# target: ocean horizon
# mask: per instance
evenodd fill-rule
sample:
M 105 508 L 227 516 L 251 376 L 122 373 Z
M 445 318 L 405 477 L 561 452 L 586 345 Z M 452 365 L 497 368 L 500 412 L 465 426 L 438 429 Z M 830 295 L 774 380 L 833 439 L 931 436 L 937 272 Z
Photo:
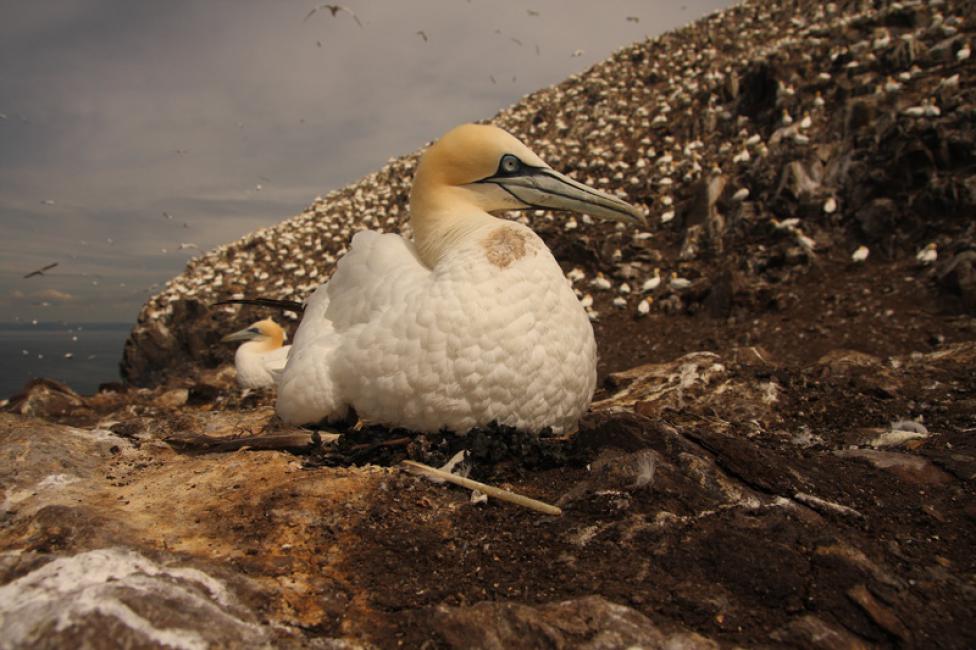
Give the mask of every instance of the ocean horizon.
M 3 369 L 0 373 L 0 399 L 8 398 L 21 390 L 28 381 L 37 378 L 48 378 L 63 382 L 81 394 L 93 394 L 101 383 L 120 381 L 119 366 L 125 341 L 132 327 L 131 323 L 117 322 L 83 323 L 49 322 L 29 323 L 0 323 L 0 363 Z

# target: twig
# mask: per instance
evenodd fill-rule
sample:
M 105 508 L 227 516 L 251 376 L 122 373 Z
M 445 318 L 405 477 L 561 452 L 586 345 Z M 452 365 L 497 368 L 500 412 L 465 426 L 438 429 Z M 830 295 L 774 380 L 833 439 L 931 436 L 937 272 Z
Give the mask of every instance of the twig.
M 374 443 L 366 443 L 354 445 L 349 447 L 349 451 L 371 450 L 382 447 L 404 446 L 410 443 L 414 439 L 410 437 L 402 437 Z
M 246 448 L 254 450 L 281 450 L 298 451 L 305 450 L 323 442 L 332 442 L 335 438 L 329 434 L 316 436 L 317 432 L 301 431 L 268 433 L 232 438 L 225 438 L 191 434 L 175 435 L 164 439 L 169 445 L 188 452 L 231 452 Z
M 561 515 L 561 509 L 537 500 L 506 490 L 447 472 L 414 461 L 404 460 L 400 464 L 412 472 L 420 474 L 426 477 L 440 479 L 471 490 L 477 490 L 499 500 L 506 501 L 548 515 Z

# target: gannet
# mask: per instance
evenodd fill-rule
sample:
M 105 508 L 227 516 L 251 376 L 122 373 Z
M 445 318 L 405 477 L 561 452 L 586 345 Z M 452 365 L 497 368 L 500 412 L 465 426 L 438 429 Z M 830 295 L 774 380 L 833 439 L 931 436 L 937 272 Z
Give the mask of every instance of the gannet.
M 23 279 L 27 279 L 32 277 L 44 275 L 45 272 L 54 268 L 60 264 L 58 262 L 54 262 L 35 270 L 28 273 L 23 276 Z
M 917 262 L 921 265 L 929 265 L 935 262 L 938 258 L 937 244 L 935 242 L 931 242 L 917 252 L 916 257 Z
M 360 28 L 363 28 L 363 25 L 356 13 L 349 8 L 345 6 L 330 4 L 324 4 L 318 7 L 314 7 L 307 13 L 302 22 L 306 21 L 310 18 L 317 12 L 323 10 L 328 10 L 331 14 L 332 18 L 336 16 L 339 11 L 344 12 L 349 14 L 355 21 Z
M 354 234 L 348 253 L 338 261 L 335 274 L 309 297 L 287 363 L 277 383 L 277 413 L 287 423 L 303 424 L 342 419 L 351 406 L 363 421 L 425 432 L 450 430 L 458 433 L 494 422 L 528 431 L 572 429 L 591 401 L 596 381 L 596 345 L 590 320 L 546 244 L 526 225 L 493 216 L 492 212 L 538 208 L 570 210 L 625 223 L 644 224 L 644 214 L 622 200 L 589 187 L 553 170 L 516 138 L 496 127 L 468 124 L 448 132 L 422 155 L 410 195 L 413 242 L 398 235 L 365 230 Z
M 291 346 L 283 346 L 287 336 L 280 326 L 271 319 L 267 319 L 251 324 L 246 328 L 221 338 L 223 342 L 245 341 L 235 352 L 235 366 L 237 373 L 237 382 L 242 388 L 251 389 L 274 386 L 276 376 L 285 366 Z
M 858 263 L 864 262 L 868 258 L 870 251 L 865 245 L 861 245 L 852 253 L 851 258 L 853 262 Z

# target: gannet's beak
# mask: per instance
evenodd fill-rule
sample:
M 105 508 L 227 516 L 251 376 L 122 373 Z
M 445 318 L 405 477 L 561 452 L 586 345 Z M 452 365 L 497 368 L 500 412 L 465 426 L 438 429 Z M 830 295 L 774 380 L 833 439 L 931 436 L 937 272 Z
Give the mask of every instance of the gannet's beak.
M 506 173 L 500 169 L 500 173 L 477 182 L 496 184 L 522 203 L 529 207 L 567 210 L 634 225 L 646 226 L 646 219 L 642 211 L 618 198 L 578 182 L 548 167 L 539 167 L 520 165 L 516 173 Z
M 221 340 L 221 342 L 227 342 L 246 341 L 253 340 L 262 336 L 262 333 L 256 328 L 249 327 L 225 336 Z

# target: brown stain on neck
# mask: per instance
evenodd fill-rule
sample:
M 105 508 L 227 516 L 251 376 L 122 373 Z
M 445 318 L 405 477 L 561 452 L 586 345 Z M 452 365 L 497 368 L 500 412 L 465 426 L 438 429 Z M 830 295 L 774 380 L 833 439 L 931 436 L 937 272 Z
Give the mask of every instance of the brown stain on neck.
M 503 226 L 493 230 L 480 242 L 489 262 L 499 268 L 503 269 L 525 256 L 527 248 L 527 237 L 525 233 L 506 226 Z

